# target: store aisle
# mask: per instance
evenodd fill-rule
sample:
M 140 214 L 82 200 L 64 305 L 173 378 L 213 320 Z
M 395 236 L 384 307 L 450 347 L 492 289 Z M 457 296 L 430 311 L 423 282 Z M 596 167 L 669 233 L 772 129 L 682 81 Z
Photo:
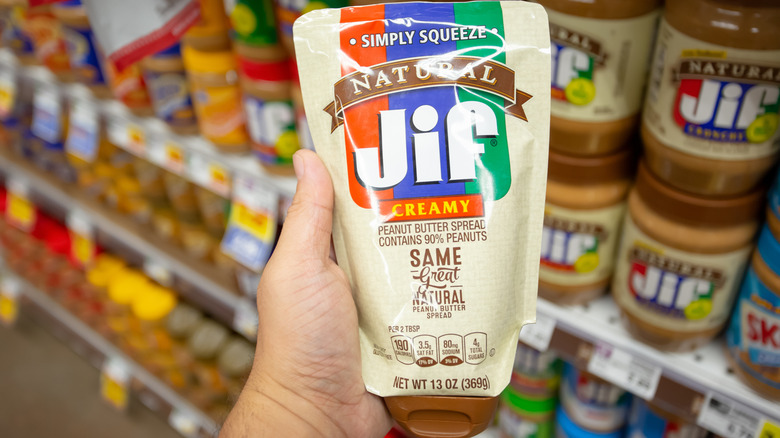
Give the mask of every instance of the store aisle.
M 18 327 L 12 330 L 0 326 L 0 429 L 4 438 L 44 438 L 49 437 L 72 438 L 127 438 L 134 437 L 157 438 L 181 438 L 170 427 L 138 402 L 133 402 L 127 415 L 116 412 L 100 399 L 98 390 L 99 378 L 98 371 L 45 330 L 30 320 L 21 320 Z

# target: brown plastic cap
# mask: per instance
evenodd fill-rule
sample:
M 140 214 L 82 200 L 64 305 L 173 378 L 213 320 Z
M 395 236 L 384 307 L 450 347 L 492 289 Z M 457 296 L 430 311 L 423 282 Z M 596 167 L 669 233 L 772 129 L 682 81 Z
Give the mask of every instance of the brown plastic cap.
M 629 147 L 609 155 L 589 157 L 568 155 L 549 150 L 548 179 L 559 182 L 581 184 L 591 184 L 602 183 L 624 179 L 630 179 L 633 174 L 636 156 L 633 149 Z
M 780 2 L 773 0 L 667 0 L 665 7 L 664 19 L 673 27 L 684 34 L 703 41 L 723 46 L 745 49 L 764 50 L 773 50 L 780 49 L 780 28 L 777 24 L 780 20 Z
M 673 220 L 691 224 L 706 226 L 726 226 L 737 225 L 756 220 L 760 214 L 764 201 L 764 189 L 759 189 L 741 196 L 716 198 L 710 197 L 704 198 L 679 191 L 663 183 L 650 172 L 643 159 L 639 165 L 635 187 L 643 202 L 654 211 Z
M 385 403 L 394 419 L 408 432 L 417 438 L 465 438 L 474 436 L 482 432 L 492 423 L 498 403 L 499 397 L 424 396 L 400 396 L 384 398 Z
M 661 0 L 633 0 L 629 1 L 619 0 L 591 0 L 587 1 L 577 0 L 536 0 L 543 6 L 566 14 L 571 15 L 589 18 L 604 19 L 622 19 L 636 17 L 649 13 L 661 7 Z

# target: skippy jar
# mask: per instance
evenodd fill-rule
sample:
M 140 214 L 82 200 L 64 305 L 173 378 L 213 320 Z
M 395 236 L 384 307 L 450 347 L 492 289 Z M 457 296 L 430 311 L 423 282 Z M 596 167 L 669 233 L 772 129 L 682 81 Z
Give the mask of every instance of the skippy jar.
M 294 33 L 305 107 L 316 148 L 333 178 L 335 192 L 334 241 L 339 264 L 348 273 L 358 309 L 364 381 L 369 391 L 384 397 L 395 419 L 419 436 L 435 436 L 445 430 L 453 436 L 465 436 L 487 426 L 501 390 L 509 383 L 519 328 L 534 319 L 544 201 L 549 122 L 549 36 L 545 12 L 541 6 L 522 2 L 472 2 L 468 3 L 404 3 L 312 11 L 296 21 Z

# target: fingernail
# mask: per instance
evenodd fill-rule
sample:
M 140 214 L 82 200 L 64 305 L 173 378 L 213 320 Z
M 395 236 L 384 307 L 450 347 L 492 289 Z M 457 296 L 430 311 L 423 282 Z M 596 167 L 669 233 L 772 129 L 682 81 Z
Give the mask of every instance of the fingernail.
M 302 179 L 305 173 L 305 168 L 304 161 L 299 152 L 296 152 L 293 156 L 293 163 L 294 169 L 296 176 L 299 180 Z

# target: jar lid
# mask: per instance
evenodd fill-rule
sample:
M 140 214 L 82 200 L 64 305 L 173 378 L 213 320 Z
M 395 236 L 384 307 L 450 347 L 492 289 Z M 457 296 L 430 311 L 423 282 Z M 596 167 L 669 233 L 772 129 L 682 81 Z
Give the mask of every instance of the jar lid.
M 170 290 L 165 288 L 154 286 L 144 289 L 146 293 L 138 293 L 132 298 L 131 308 L 134 315 L 141 320 L 148 321 L 159 321 L 169 314 L 173 310 L 177 303 L 176 295 Z
M 249 342 L 244 339 L 233 337 L 221 351 L 218 358 L 218 367 L 223 373 L 231 377 L 241 377 L 247 375 L 252 367 L 255 349 Z
M 181 51 L 186 70 L 198 73 L 226 73 L 237 68 L 237 64 L 234 54 L 230 51 L 203 51 L 197 50 L 184 44 Z
M 541 398 L 535 398 L 519 393 L 509 385 L 501 394 L 502 401 L 511 407 L 516 411 L 520 411 L 527 414 L 552 414 L 557 403 L 557 398 L 554 396 L 545 396 Z
M 166 327 L 171 336 L 177 339 L 182 339 L 191 335 L 204 317 L 202 313 L 197 309 L 187 304 L 179 303 L 167 317 Z
M 635 165 L 635 153 L 630 146 L 610 155 L 588 157 L 582 156 L 573 156 L 549 150 L 548 176 L 550 180 L 567 183 L 582 184 L 593 184 L 628 179 L 632 176 Z
M 771 231 L 768 226 L 765 225 L 761 232 L 758 243 L 758 253 L 766 264 L 776 275 L 780 276 L 780 244 Z
M 756 220 L 760 213 L 764 199 L 764 193 L 761 188 L 747 194 L 735 197 L 699 197 L 675 189 L 663 183 L 652 174 L 643 159 L 639 165 L 635 187 L 644 202 L 654 211 L 673 220 L 704 226 L 730 226 Z
M 287 59 L 263 61 L 255 60 L 239 56 L 238 61 L 240 72 L 245 78 L 255 81 L 291 81 L 291 76 L 289 66 L 290 64 Z
M 556 421 L 558 425 L 564 433 L 562 436 L 582 438 L 619 438 L 623 436 L 623 430 L 622 428 L 609 432 L 595 432 L 582 428 L 570 419 L 562 405 L 559 405 L 556 411 Z
M 135 270 L 128 270 L 119 273 L 113 278 L 108 286 L 108 296 L 114 303 L 126 305 L 130 304 L 135 293 L 143 293 L 144 289 L 150 286 L 149 281 L 146 276 L 139 271 Z
M 227 341 L 229 336 L 228 330 L 220 324 L 210 320 L 206 320 L 201 323 L 189 339 L 188 346 L 194 357 L 198 359 L 205 360 L 213 359 Z

